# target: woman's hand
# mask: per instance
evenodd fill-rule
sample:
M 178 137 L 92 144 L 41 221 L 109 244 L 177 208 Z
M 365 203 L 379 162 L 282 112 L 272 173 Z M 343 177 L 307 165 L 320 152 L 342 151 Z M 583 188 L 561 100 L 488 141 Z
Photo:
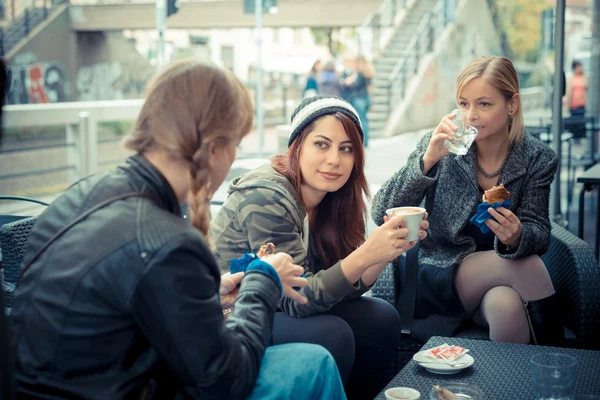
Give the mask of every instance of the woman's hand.
M 453 140 L 455 136 L 455 132 L 458 127 L 451 121 L 456 117 L 456 113 L 452 112 L 444 117 L 442 119 L 432 134 L 429 144 L 423 157 L 424 169 L 424 175 L 440 160 L 449 154 L 449 152 L 444 145 L 444 140 Z
M 307 286 L 307 279 L 302 277 L 304 270 L 301 266 L 294 264 L 291 256 L 286 253 L 280 252 L 275 254 L 264 256 L 261 260 L 270 264 L 275 269 L 279 276 L 283 289 L 283 295 L 301 304 L 306 304 L 307 300 L 300 292 L 295 289 Z
M 497 220 L 495 221 L 490 218 L 485 223 L 494 233 L 498 238 L 498 240 L 507 246 L 514 248 L 518 247 L 520 242 L 521 230 L 521 223 L 517 216 L 515 215 L 509 210 L 503 207 L 496 208 L 498 209 L 488 208 L 488 213 Z
M 220 289 L 219 287 L 220 300 L 222 309 L 226 309 L 232 307 L 237 297 L 239 290 L 238 286 L 240 283 L 244 275 L 244 272 L 239 272 L 234 274 L 226 273 L 221 276 Z
M 389 262 L 415 246 L 417 241 L 409 242 L 405 240 L 408 234 L 404 217 L 399 214 L 391 218 L 384 217 L 384 224 L 371 233 L 369 237 L 362 246 L 364 257 L 368 257 L 364 262 L 369 266 L 381 263 L 385 263 Z M 423 239 L 428 235 L 425 231 L 429 225 L 427 218 L 427 213 L 425 213 L 419 234 L 419 239 Z
M 428 213 L 426 211 L 423 216 L 422 220 L 420 224 L 420 229 L 418 234 L 419 238 L 419 240 L 423 240 L 427 237 L 427 233 L 426 231 L 429 227 L 428 217 Z M 416 245 L 417 241 L 409 242 L 414 244 L 408 249 L 406 250 L 409 250 Z M 388 221 L 389 220 L 389 216 L 384 216 L 384 223 Z
M 423 240 L 427 237 L 427 233 L 426 231 L 429 227 L 428 217 L 428 213 L 426 212 L 425 212 L 422 219 L 420 226 L 420 229 L 418 234 L 419 236 L 419 240 Z M 384 223 L 388 221 L 389 217 L 387 215 L 382 219 L 384 219 Z M 416 244 L 416 240 L 414 243 Z

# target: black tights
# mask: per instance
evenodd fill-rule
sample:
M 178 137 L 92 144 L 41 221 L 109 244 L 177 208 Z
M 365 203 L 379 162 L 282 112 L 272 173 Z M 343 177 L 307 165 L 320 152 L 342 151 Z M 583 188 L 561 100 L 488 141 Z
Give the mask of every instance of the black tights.
M 309 317 L 299 318 L 290 317 L 281 312 L 276 313 L 273 332 L 273 344 L 299 342 L 319 344 L 329 350 L 335 359 L 349 399 L 374 399 L 384 384 L 383 379 L 396 353 L 396 349 L 400 334 L 400 318 L 396 309 L 384 300 L 364 296 L 359 299 L 340 303 L 333 307 L 329 312 Z

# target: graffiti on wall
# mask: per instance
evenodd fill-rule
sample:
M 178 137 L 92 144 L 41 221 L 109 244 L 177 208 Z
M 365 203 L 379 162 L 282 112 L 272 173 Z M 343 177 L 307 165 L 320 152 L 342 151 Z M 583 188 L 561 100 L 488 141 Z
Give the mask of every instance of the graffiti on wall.
M 70 84 L 68 76 L 64 67 L 58 63 L 52 62 L 43 62 L 26 65 L 19 65 L 7 66 L 7 76 L 6 103 L 11 104 L 47 103 L 56 102 L 68 101 L 70 93 Z
M 124 68 L 120 62 L 116 61 L 98 63 L 91 66 L 81 67 L 78 72 L 76 84 L 79 95 L 79 99 L 83 101 L 94 100 L 116 100 L 126 98 L 139 97 L 142 93 L 147 80 L 135 75 Z
M 25 104 L 48 103 L 72 101 L 71 90 L 71 80 L 64 66 L 54 61 L 48 62 L 38 61 L 34 53 L 24 53 L 15 57 L 14 64 L 7 66 L 6 104 Z M 107 100 L 117 100 L 125 98 L 137 98 L 141 96 L 146 83 L 149 78 L 135 68 L 126 68 L 118 61 L 96 63 L 91 66 L 82 67 L 78 70 L 75 83 L 78 94 L 77 100 L 84 101 Z

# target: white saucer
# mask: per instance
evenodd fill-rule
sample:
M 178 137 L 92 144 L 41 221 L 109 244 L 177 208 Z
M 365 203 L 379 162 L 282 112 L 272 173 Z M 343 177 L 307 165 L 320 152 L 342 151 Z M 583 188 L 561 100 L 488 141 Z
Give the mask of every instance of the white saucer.
M 421 366 L 430 372 L 438 374 L 443 374 L 447 375 L 451 374 L 455 374 L 463 370 L 472 366 L 475 361 L 473 357 L 469 354 L 464 354 L 458 358 L 452 361 L 452 363 L 467 363 L 459 366 L 451 366 L 444 363 L 446 362 L 435 362 L 430 359 L 425 357 L 427 350 L 416 353 L 413 357 L 413 360 L 417 362 Z

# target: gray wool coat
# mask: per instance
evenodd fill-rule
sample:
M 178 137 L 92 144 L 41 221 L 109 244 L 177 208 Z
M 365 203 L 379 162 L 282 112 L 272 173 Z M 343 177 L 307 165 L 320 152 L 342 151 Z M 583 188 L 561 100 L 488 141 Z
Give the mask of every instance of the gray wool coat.
M 450 302 L 457 300 L 453 287 L 454 272 L 461 261 L 476 250 L 475 240 L 462 232 L 482 200 L 476 172 L 476 145 L 472 146 L 469 152 L 464 156 L 449 155 L 438 162 L 425 176 L 422 172 L 423 166 L 422 160 L 432 134 L 428 132 L 422 139 L 403 167 L 392 176 L 381 188 L 376 195 L 372 209 L 372 218 L 379 226 L 383 221 L 386 209 L 401 206 L 424 206 L 429 214 L 429 224 L 428 237 L 420 243 L 419 258 L 419 269 L 424 265 L 428 268 L 451 268 L 453 272 L 432 274 L 426 279 L 431 291 L 448 288 L 437 293 L 441 307 L 445 304 L 444 296 Z M 521 221 L 521 239 L 518 248 L 509 249 L 495 238 L 494 248 L 499 256 L 509 260 L 546 252 L 550 241 L 549 198 L 550 185 L 554 178 L 558 160 L 552 149 L 530 135 L 526 135 L 523 141 L 512 146 L 504 167 L 498 179 L 498 184 L 503 183 L 512 196 L 510 209 Z M 438 314 L 443 315 L 444 310 L 437 310 Z M 424 289 L 416 289 L 422 293 Z

